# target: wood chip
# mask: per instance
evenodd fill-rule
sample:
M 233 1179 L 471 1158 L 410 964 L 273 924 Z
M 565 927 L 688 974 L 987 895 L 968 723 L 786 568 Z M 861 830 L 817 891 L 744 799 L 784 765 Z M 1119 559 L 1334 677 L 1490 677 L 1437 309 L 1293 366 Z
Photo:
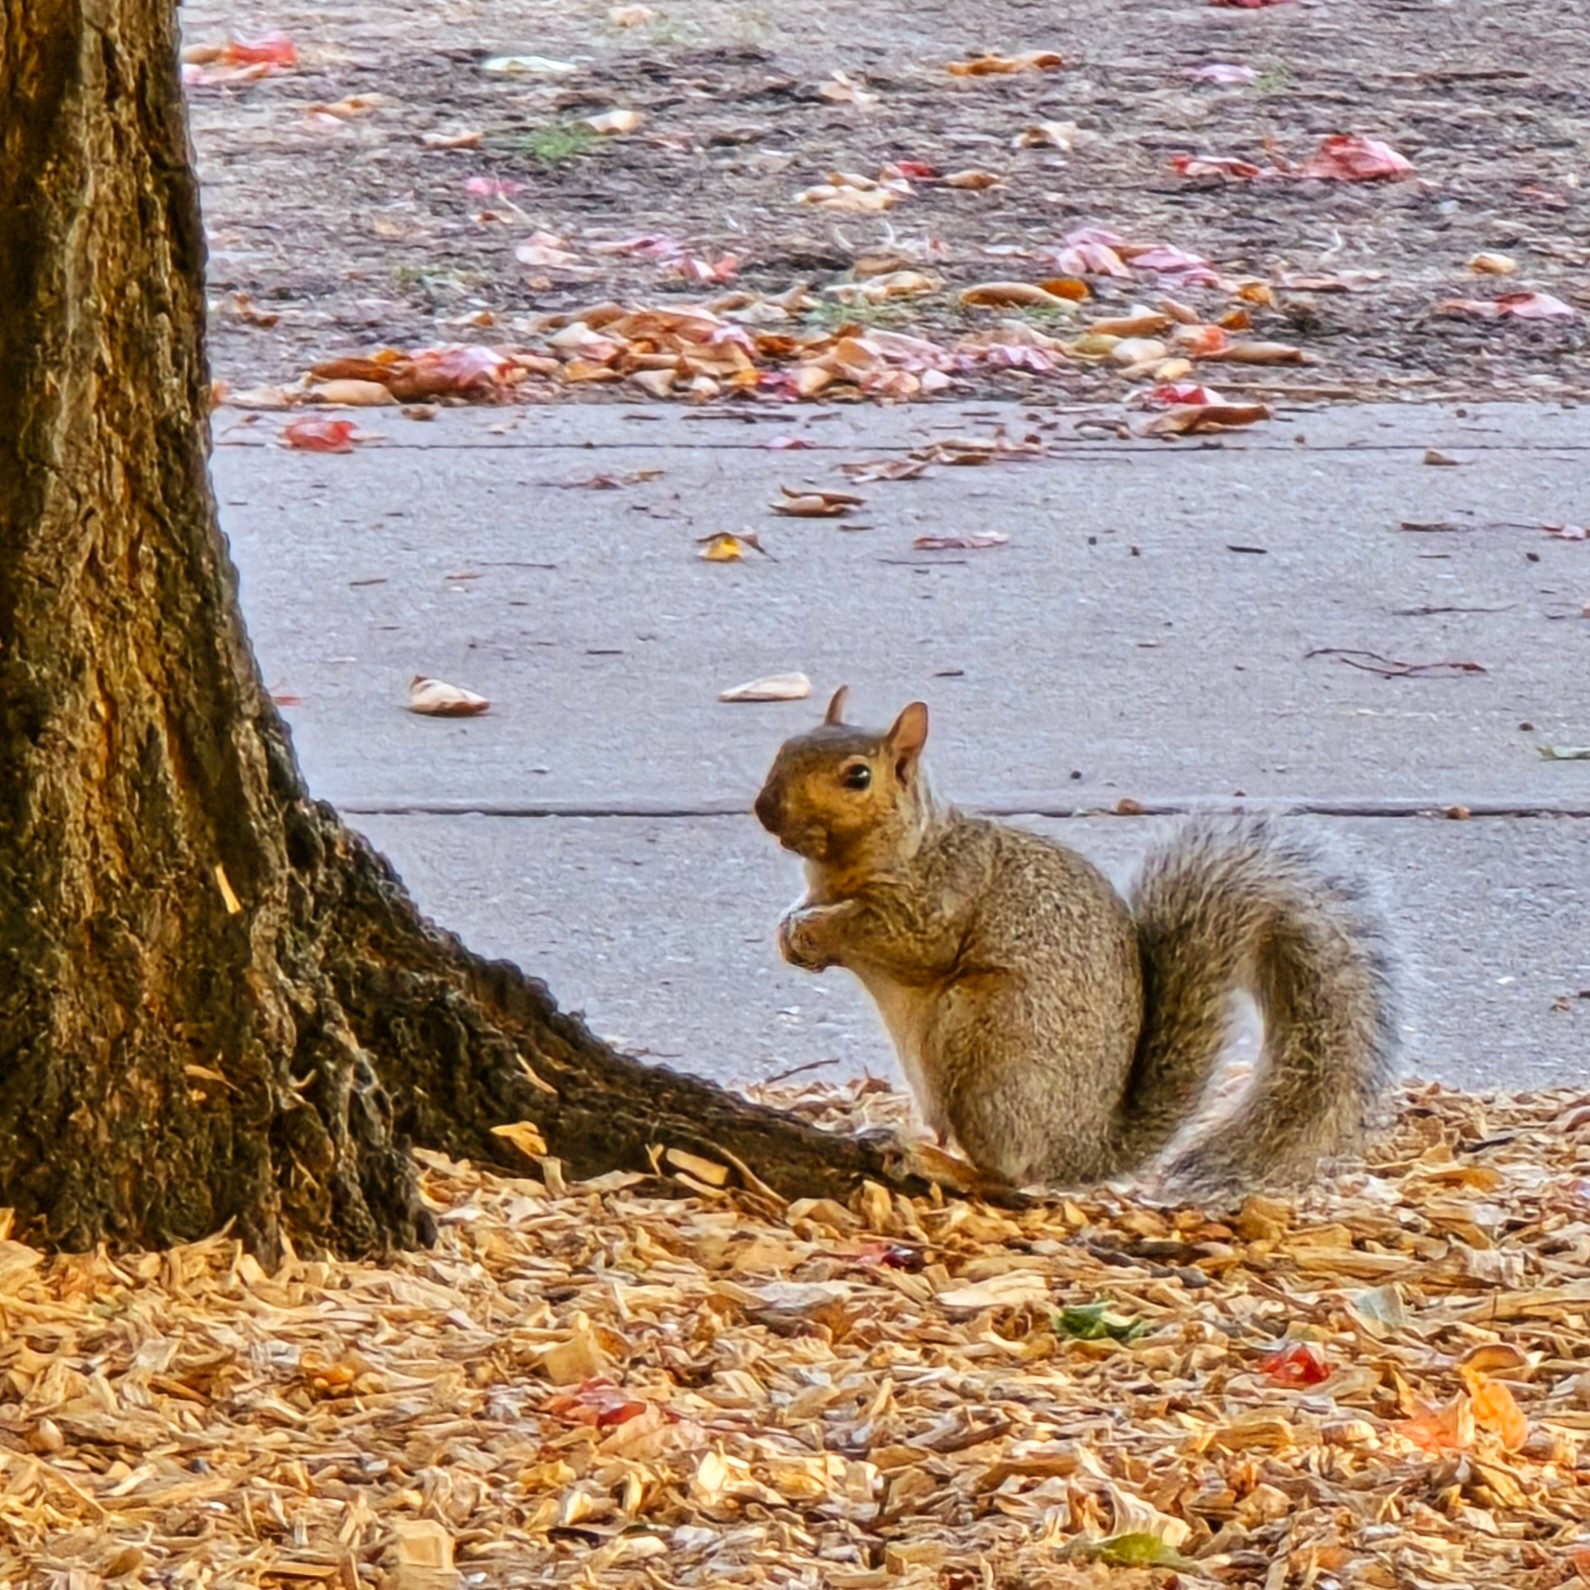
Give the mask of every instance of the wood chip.
M 1584 1331 L 1590 1305 L 1590 1182 L 1584 1173 L 1585 1091 L 1479 1097 L 1419 1084 L 1369 1161 L 1294 1199 L 1252 1198 L 1231 1218 L 1097 1190 L 1004 1211 L 950 1196 L 912 1201 L 871 1186 L 849 1208 L 807 1198 L 782 1208 L 723 1186 L 673 1199 L 634 1175 L 566 1183 L 554 1160 L 508 1177 L 422 1151 L 422 1191 L 441 1228 L 436 1247 L 380 1265 L 295 1257 L 269 1275 L 228 1235 L 154 1254 L 44 1256 L 0 1228 L 1 1582 L 372 1585 L 418 1590 L 513 1582 L 623 1590 L 800 1584 L 930 1590 L 992 1582 L 1125 1587 L 1173 1568 L 1180 1580 L 1381 1590 L 1463 1585 L 1552 1590 L 1574 1579 L 1590 1441 Z M 911 1128 L 908 1102 L 872 1082 L 750 1089 L 822 1129 Z M 723 1167 L 662 1142 L 658 1161 L 706 1185 Z M 1476 1273 L 1474 1259 L 1505 1258 L 1509 1280 Z M 1302 1356 L 1329 1369 L 1322 1382 L 1287 1371 Z

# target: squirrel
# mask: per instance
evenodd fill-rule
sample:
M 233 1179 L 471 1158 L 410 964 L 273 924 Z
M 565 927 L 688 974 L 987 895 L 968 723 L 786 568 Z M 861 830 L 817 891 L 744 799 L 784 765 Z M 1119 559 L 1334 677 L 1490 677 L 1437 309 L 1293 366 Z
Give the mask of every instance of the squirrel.
M 1164 1176 L 1182 1194 L 1214 1197 L 1306 1181 L 1322 1159 L 1352 1146 L 1393 1074 L 1398 1029 L 1385 931 L 1358 880 L 1342 876 L 1263 817 L 1192 818 L 1150 855 L 1125 899 L 1088 859 L 1036 833 L 959 811 L 936 800 L 921 765 L 929 710 L 913 701 L 884 733 L 843 723 L 846 687 L 839 688 L 820 726 L 784 742 L 754 806 L 760 823 L 806 863 L 807 893 L 780 918 L 777 942 L 786 961 L 815 973 L 838 964 L 857 975 L 880 1010 L 925 1123 L 995 1184 L 1081 1186 L 1145 1170 L 1194 1117 L 1229 1036 L 1234 994 L 1251 994 L 1266 1029 L 1257 1078 L 1234 1116 L 1174 1159 Z

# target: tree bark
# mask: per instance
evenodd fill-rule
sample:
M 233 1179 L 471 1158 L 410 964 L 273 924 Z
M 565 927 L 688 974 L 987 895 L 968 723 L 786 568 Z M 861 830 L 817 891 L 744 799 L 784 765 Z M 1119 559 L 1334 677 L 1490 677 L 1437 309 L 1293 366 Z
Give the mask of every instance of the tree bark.
M 0 1195 L 30 1237 L 57 1245 L 164 1245 L 232 1224 L 268 1260 L 286 1246 L 374 1255 L 430 1237 L 409 1144 L 511 1163 L 515 1154 L 490 1128 L 529 1119 L 576 1174 L 652 1166 L 659 1146 L 740 1159 L 782 1194 L 848 1195 L 863 1177 L 901 1180 L 897 1157 L 610 1051 L 511 965 L 483 962 L 420 917 L 387 864 L 305 791 L 284 725 L 263 690 L 238 611 L 236 583 L 209 487 L 202 233 L 168 0 L 0 0 L 0 825 Z

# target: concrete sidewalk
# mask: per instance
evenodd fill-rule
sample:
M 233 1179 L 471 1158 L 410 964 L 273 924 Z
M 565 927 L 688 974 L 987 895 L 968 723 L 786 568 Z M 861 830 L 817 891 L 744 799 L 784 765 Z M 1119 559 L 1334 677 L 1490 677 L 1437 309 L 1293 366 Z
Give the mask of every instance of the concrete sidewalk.
M 515 957 L 626 1044 L 732 1080 L 815 1061 L 886 1071 L 889 1055 L 860 994 L 837 974 L 813 980 L 777 964 L 770 932 L 795 876 L 746 812 L 774 747 L 847 681 L 859 716 L 881 719 L 918 694 L 935 709 L 931 755 L 940 786 L 967 804 L 1034 817 L 1122 873 L 1147 844 L 1152 819 L 1055 820 L 1133 800 L 1151 809 L 1261 803 L 1304 812 L 1382 875 L 1413 961 L 1411 1058 L 1420 1071 L 1469 1084 L 1577 1083 L 1590 1026 L 1590 762 L 1546 761 L 1540 746 L 1590 744 L 1590 543 L 1553 538 L 1542 526 L 1585 520 L 1590 421 L 1580 410 L 1488 406 L 1462 411 L 1385 407 L 1289 412 L 1249 434 L 1173 444 L 1102 439 L 1061 409 L 915 407 L 758 413 L 601 407 L 447 412 L 425 424 L 382 410 L 364 419 L 387 440 L 339 457 L 262 446 L 278 421 L 218 416 L 217 486 L 266 680 L 283 695 L 310 780 L 391 854 L 428 909 L 482 949 Z M 852 486 L 839 466 L 997 427 L 1042 441 L 1042 456 Z M 489 716 L 428 721 L 401 710 L 411 675 L 427 672 L 491 696 Z M 846 521 L 781 519 L 767 508 L 784 484 L 856 490 L 867 501 Z M 794 668 L 813 677 L 813 702 L 729 707 L 720 688 Z M 713 566 L 697 559 L 697 537 L 753 529 L 772 556 Z M 1011 539 L 992 551 L 918 552 L 914 536 L 994 529 Z M 1470 823 L 1414 814 L 1456 806 L 1476 814 Z M 610 490 L 577 483 L 654 472 Z

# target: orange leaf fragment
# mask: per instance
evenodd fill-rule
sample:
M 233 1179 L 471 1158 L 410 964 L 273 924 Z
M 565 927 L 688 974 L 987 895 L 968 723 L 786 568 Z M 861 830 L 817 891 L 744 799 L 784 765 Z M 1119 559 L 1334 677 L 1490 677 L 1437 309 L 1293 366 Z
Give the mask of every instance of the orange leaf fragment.
M 978 168 L 970 168 L 946 174 L 940 181 L 946 186 L 969 190 L 983 190 L 1001 184 L 1002 178 L 991 172 Z
M 1528 1436 L 1528 1421 L 1506 1384 L 1490 1379 L 1478 1369 L 1466 1365 L 1460 1370 L 1471 1395 L 1473 1416 L 1476 1423 L 1497 1435 L 1507 1450 L 1514 1451 L 1523 1445 Z
M 1061 295 L 1051 292 L 1047 286 L 1016 281 L 992 281 L 973 285 L 963 290 L 959 296 L 962 305 L 970 307 L 1014 307 L 1052 305 L 1061 300 Z
M 946 70 L 952 75 L 967 76 L 1005 75 L 1030 70 L 1053 70 L 1064 66 L 1064 59 L 1059 53 L 1051 51 L 1033 51 L 1012 57 L 987 54 L 976 56 L 966 61 L 947 63 Z
M 1417 1405 L 1415 1414 L 1396 1425 L 1398 1431 L 1424 1450 L 1434 1453 L 1465 1450 L 1473 1443 L 1475 1421 L 1473 1407 L 1468 1396 L 1460 1391 L 1447 1403 L 1438 1407 L 1421 1401 Z

